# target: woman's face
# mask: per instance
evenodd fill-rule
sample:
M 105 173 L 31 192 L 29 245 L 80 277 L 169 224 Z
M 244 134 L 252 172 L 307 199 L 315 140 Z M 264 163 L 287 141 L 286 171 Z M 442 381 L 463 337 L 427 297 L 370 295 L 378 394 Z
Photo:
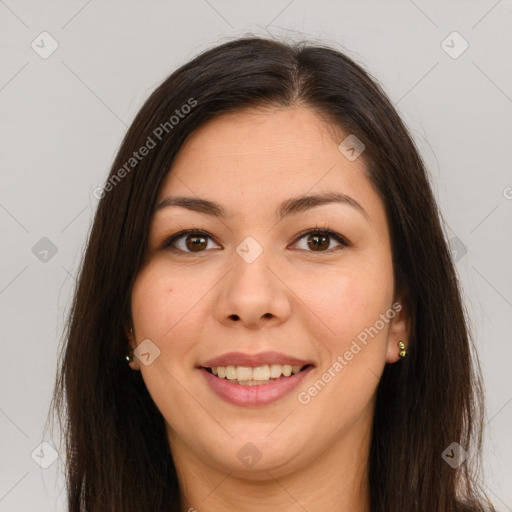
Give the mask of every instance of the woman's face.
M 395 297 L 390 237 L 383 203 L 365 176 L 364 156 L 354 159 L 361 147 L 342 151 L 337 147 L 349 133 L 338 139 L 316 114 L 302 106 L 277 110 L 250 110 L 218 117 L 192 134 L 177 156 L 161 188 L 150 230 L 147 261 L 136 279 L 132 295 L 132 309 L 135 338 L 129 342 L 136 353 L 146 387 L 166 421 L 171 449 L 178 468 L 191 460 L 220 471 L 259 478 L 268 470 L 276 477 L 313 464 L 330 451 L 346 454 L 366 453 L 373 416 L 375 391 L 385 365 L 399 360 L 398 341 L 407 341 L 407 317 L 400 297 Z M 199 231 L 168 241 L 181 230 Z M 179 206 L 170 198 L 187 197 Z M 335 235 L 322 233 L 327 228 Z

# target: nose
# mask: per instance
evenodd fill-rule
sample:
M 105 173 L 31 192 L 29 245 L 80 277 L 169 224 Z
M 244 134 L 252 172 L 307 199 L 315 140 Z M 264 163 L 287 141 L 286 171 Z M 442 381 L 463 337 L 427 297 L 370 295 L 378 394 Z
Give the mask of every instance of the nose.
M 234 322 L 238 322 L 248 329 L 256 329 L 264 326 L 281 324 L 289 318 L 291 311 L 290 291 L 279 274 L 279 269 L 273 268 L 271 251 L 263 251 L 255 260 L 245 259 L 236 252 L 233 256 L 233 265 L 230 272 L 226 275 L 223 286 L 219 287 L 219 292 L 214 309 L 214 313 L 218 321 L 232 327 Z

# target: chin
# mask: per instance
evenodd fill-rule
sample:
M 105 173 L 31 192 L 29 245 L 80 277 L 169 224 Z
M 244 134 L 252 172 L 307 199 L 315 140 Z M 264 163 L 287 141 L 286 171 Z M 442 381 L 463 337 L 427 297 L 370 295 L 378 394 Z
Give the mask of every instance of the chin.
M 236 436 L 228 441 L 225 445 L 221 443 L 217 453 L 211 453 L 211 457 L 215 459 L 219 469 L 241 478 L 256 480 L 268 480 L 270 474 L 275 477 L 285 475 L 296 470 L 305 454 L 300 452 L 300 446 L 295 436 L 289 436 L 289 442 L 284 441 L 284 435 L 272 439 L 273 435 L 267 436 L 270 431 L 266 427 L 264 431 L 255 429 L 254 435 L 249 431 L 245 431 L 243 436 Z

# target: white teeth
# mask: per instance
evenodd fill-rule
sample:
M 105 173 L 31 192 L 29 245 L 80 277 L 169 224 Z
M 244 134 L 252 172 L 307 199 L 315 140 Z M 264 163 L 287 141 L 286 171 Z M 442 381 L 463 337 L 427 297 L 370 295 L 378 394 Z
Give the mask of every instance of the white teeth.
M 265 366 L 254 367 L 252 371 L 253 371 L 252 379 L 255 381 L 265 381 L 269 380 L 270 376 L 270 370 L 269 365 L 263 365 Z M 238 380 L 242 380 L 244 379 L 240 379 Z
M 274 365 L 270 365 L 270 377 L 273 378 L 278 378 L 281 376 L 282 366 L 277 364 L 272 364 Z
M 236 379 L 246 381 L 254 380 L 253 377 L 253 371 L 251 367 L 247 367 L 239 366 L 236 369 Z
M 227 379 L 233 380 L 237 378 L 237 368 L 234 366 L 229 366 L 225 367 L 225 375 Z
M 268 365 L 269 364 L 255 367 L 237 366 L 230 365 L 225 367 L 221 366 L 210 368 L 213 374 L 221 378 L 225 378 L 243 385 L 257 385 L 267 383 L 272 379 L 277 379 L 282 376 L 287 377 L 299 373 L 302 368 L 300 365 L 282 365 L 276 364 Z

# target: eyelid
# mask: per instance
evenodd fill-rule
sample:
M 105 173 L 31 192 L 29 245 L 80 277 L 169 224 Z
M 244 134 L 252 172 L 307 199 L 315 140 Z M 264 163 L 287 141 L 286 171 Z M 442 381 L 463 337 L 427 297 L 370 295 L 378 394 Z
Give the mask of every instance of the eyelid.
M 314 254 L 329 254 L 341 248 L 350 246 L 351 244 L 344 236 L 330 229 L 317 226 L 318 227 L 310 228 L 298 234 L 292 243 L 292 245 L 296 243 L 309 234 L 319 234 L 326 235 L 337 241 L 340 245 L 325 251 L 304 251 Z M 206 251 L 199 251 L 198 253 L 183 251 L 172 246 L 174 242 L 190 234 L 197 234 L 209 239 L 218 245 L 220 245 L 210 233 L 204 230 L 191 228 L 179 231 L 165 240 L 161 246 L 161 249 L 167 249 L 180 254 L 189 255 L 195 255 Z

